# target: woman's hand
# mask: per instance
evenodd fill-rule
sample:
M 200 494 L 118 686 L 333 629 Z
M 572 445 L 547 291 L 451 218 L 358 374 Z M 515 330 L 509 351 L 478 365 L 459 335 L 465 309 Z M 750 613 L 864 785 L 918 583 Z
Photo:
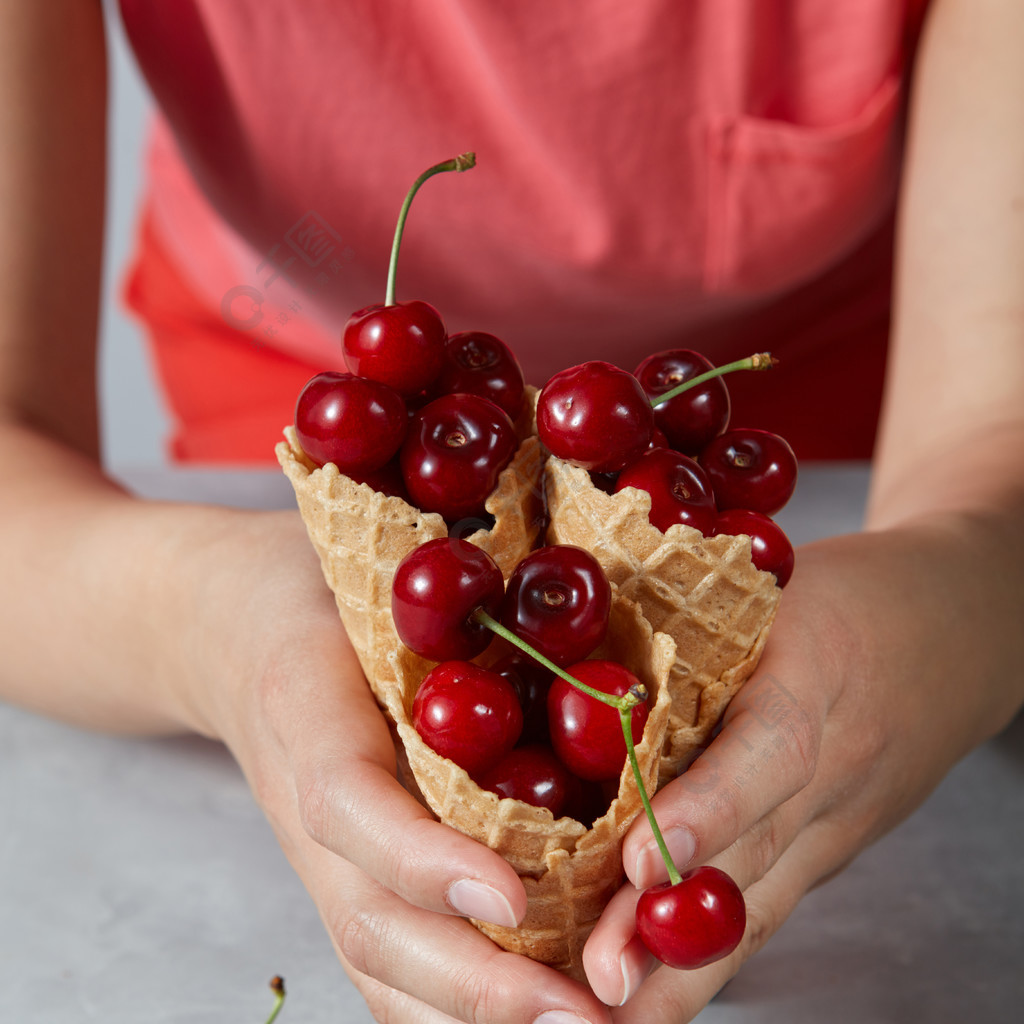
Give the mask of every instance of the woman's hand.
M 529 1024 L 547 1010 L 558 1010 L 595 1023 L 611 1019 L 587 988 L 527 958 L 500 951 L 460 915 L 513 926 L 525 912 L 525 892 L 515 873 L 500 856 L 435 820 L 396 780 L 395 748 L 386 723 L 369 690 L 299 517 L 295 513 L 251 514 L 229 514 L 223 534 L 193 554 L 195 611 L 183 646 L 192 653 L 190 695 L 182 701 L 194 707 L 199 729 L 225 740 L 242 767 L 285 852 L 313 898 L 341 959 L 380 1020 L 421 1021 L 463 1020 L 502 1024 Z
M 1000 557 L 1024 565 L 1023 540 L 982 523 L 950 518 L 914 526 L 823 541 L 801 549 L 760 667 L 730 705 L 721 732 L 690 769 L 656 795 L 652 805 L 680 870 L 710 861 L 730 873 L 745 891 L 749 924 L 741 946 L 728 959 L 692 973 L 660 968 L 644 983 L 655 963 L 633 933 L 637 891 L 667 878 L 645 817 L 637 820 L 626 839 L 622 858 L 630 881 L 606 910 L 584 953 L 593 990 L 612 1006 L 628 1000 L 614 1019 L 627 1022 L 656 1019 L 673 1024 L 690 1020 L 779 926 L 806 892 L 835 873 L 920 804 L 960 757 L 1008 723 L 1024 697 L 1019 671 L 1024 648 L 1019 629 L 1020 583 L 998 571 Z

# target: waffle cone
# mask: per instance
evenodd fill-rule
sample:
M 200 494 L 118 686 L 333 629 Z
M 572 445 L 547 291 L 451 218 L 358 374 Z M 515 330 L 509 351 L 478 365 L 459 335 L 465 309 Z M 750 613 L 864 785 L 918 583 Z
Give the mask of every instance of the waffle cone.
M 551 456 L 544 467 L 549 521 L 547 543 L 574 544 L 588 549 L 599 560 L 609 579 L 623 595 L 637 602 L 654 629 L 673 638 L 677 653 L 668 679 L 672 708 L 660 769 L 662 785 L 685 768 L 706 743 L 732 697 L 755 670 L 782 594 L 772 574 L 753 567 L 750 537 L 724 535 L 707 538 L 694 528 L 676 524 L 664 533 L 649 523 L 650 495 L 632 487 L 611 496 L 595 486 L 587 472 Z
M 291 426 L 275 450 L 280 464 L 292 484 L 297 503 L 311 541 L 318 554 L 325 579 L 334 594 L 341 619 L 375 695 L 384 704 L 383 688 L 394 678 L 389 656 L 400 644 L 391 616 L 391 591 L 394 574 L 402 558 L 422 543 L 450 535 L 447 524 L 439 514 L 422 512 L 398 497 L 385 495 L 340 473 L 332 463 L 319 468 L 304 454 Z M 476 521 L 458 523 L 458 535 L 484 549 L 493 557 L 506 577 L 531 549 L 540 531 L 542 511 L 540 474 L 543 466 L 537 438 L 525 437 L 486 503 L 486 509 L 495 519 L 492 527 Z
M 504 928 L 481 922 L 473 923 L 506 950 L 522 953 L 582 980 L 582 947 L 606 904 L 622 883 L 621 844 L 625 831 L 643 809 L 629 763 L 623 767 L 617 792 L 606 813 L 589 828 L 569 817 L 554 819 L 550 811 L 480 789 L 463 769 L 431 750 L 409 722 L 413 700 L 424 673 L 424 663 L 404 647 L 391 652 L 395 685 L 388 689 L 384 705 L 400 736 L 409 768 L 426 803 L 443 822 L 497 851 L 521 876 L 528 896 L 527 916 L 518 928 Z M 649 792 L 655 790 L 659 757 L 669 719 L 668 673 L 674 660 L 674 646 L 669 637 L 653 632 L 635 602 L 614 594 L 607 639 L 594 656 L 619 662 L 633 672 L 648 689 L 650 710 L 642 741 L 636 748 L 639 765 Z

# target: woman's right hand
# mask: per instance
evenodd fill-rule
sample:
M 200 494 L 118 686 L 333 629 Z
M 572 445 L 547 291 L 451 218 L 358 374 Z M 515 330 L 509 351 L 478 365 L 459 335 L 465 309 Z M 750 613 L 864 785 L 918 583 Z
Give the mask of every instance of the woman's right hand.
M 477 1021 L 492 1024 L 528 1024 L 551 1009 L 572 1015 L 551 1020 L 609 1021 L 608 1011 L 584 986 L 524 957 L 502 951 L 461 917 L 472 916 L 512 926 L 525 914 L 526 896 L 520 880 L 501 856 L 437 821 L 397 780 L 395 749 L 388 726 L 369 689 L 299 517 L 294 513 L 224 513 L 223 535 L 212 534 L 184 576 L 190 581 L 193 612 L 182 647 L 189 659 L 182 704 L 193 708 L 197 728 L 225 741 L 243 769 L 288 858 L 312 896 L 341 960 L 378 1019 L 392 1021 Z

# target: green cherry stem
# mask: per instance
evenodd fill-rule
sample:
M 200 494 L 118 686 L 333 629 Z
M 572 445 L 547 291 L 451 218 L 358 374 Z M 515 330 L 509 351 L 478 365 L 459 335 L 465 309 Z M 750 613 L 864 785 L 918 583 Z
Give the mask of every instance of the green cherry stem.
M 480 607 L 473 614 L 473 618 L 496 634 L 512 644 L 561 678 L 589 696 L 620 711 L 621 714 L 628 716 L 633 708 L 647 700 L 647 689 L 641 684 L 620 697 L 612 696 L 594 688 L 575 678 L 513 633 Z
M 386 289 L 385 305 L 390 306 L 395 304 L 395 289 L 398 255 L 408 213 L 413 199 L 420 188 L 427 180 L 437 174 L 451 171 L 460 172 L 473 168 L 476 162 L 475 152 L 468 152 L 433 166 L 422 173 L 415 181 L 407 194 L 400 210 L 392 247 Z
M 744 370 L 769 370 L 779 362 L 768 352 L 756 354 L 712 369 L 691 379 L 685 381 L 651 400 L 652 407 L 656 407 L 680 394 L 709 380 L 732 372 Z
M 678 884 L 681 880 L 681 876 L 674 864 L 653 811 L 640 769 L 632 736 L 631 717 L 628 711 L 620 710 L 620 720 L 626 744 L 628 757 L 642 803 L 660 852 L 666 866 L 671 884 Z
M 270 988 L 274 993 L 276 998 L 274 1006 L 270 1015 L 264 1024 L 272 1024 L 276 1020 L 285 1000 L 285 994 L 284 980 L 279 976 L 275 976 L 270 983 Z

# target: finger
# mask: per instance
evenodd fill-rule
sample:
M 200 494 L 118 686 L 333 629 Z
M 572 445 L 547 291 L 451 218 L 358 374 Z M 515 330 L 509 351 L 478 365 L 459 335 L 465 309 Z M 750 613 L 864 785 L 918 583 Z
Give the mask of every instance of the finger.
M 632 996 L 651 972 L 658 966 L 658 962 L 649 952 L 636 933 L 635 908 L 641 892 L 627 882 L 615 895 L 605 909 L 584 947 L 583 961 L 587 979 L 596 995 L 609 1006 L 621 1006 Z
M 487 847 L 438 822 L 396 779 L 394 746 L 390 732 L 349 648 L 348 661 L 339 677 L 338 658 L 314 658 L 275 687 L 287 694 L 269 700 L 281 704 L 269 710 L 294 775 L 294 789 L 289 798 L 302 829 L 316 842 L 354 864 L 407 902 L 432 911 L 472 917 L 511 928 L 525 915 L 526 897 L 522 883 L 507 862 Z M 323 679 L 322 665 L 329 665 L 335 678 Z
M 609 1024 L 608 1012 L 585 986 L 528 958 L 503 951 L 467 922 L 410 906 L 355 868 L 310 843 L 301 870 L 340 957 L 356 975 L 374 979 L 367 991 L 390 1007 L 416 1005 L 387 993 L 387 989 L 407 995 L 433 1009 L 439 1017 L 416 1008 L 414 1020 L 441 1021 L 447 1017 L 476 1024 L 569 1024 L 576 1021 Z M 544 1013 L 564 1015 L 545 1019 Z
M 813 779 L 823 732 L 825 699 L 811 687 L 788 686 L 766 670 L 746 684 L 731 702 L 721 733 L 689 768 L 657 794 L 651 804 L 677 868 L 682 872 L 688 864 L 705 862 L 762 821 L 770 828 L 775 822 L 765 815 L 800 791 Z M 623 844 L 623 864 L 629 879 L 640 889 L 667 879 L 667 871 L 645 815 L 635 822 Z
M 845 861 L 842 828 L 816 824 L 801 832 L 774 868 L 744 890 L 747 913 L 747 925 L 741 944 L 726 958 L 695 971 L 679 971 L 661 965 L 656 968 L 623 1007 L 612 1012 L 616 1024 L 644 1024 L 655 1019 L 670 1024 L 683 1024 L 693 1019 L 740 969 L 745 961 L 760 949 L 788 918 L 807 891 Z M 741 874 L 741 867 L 725 854 L 714 862 L 725 870 Z

